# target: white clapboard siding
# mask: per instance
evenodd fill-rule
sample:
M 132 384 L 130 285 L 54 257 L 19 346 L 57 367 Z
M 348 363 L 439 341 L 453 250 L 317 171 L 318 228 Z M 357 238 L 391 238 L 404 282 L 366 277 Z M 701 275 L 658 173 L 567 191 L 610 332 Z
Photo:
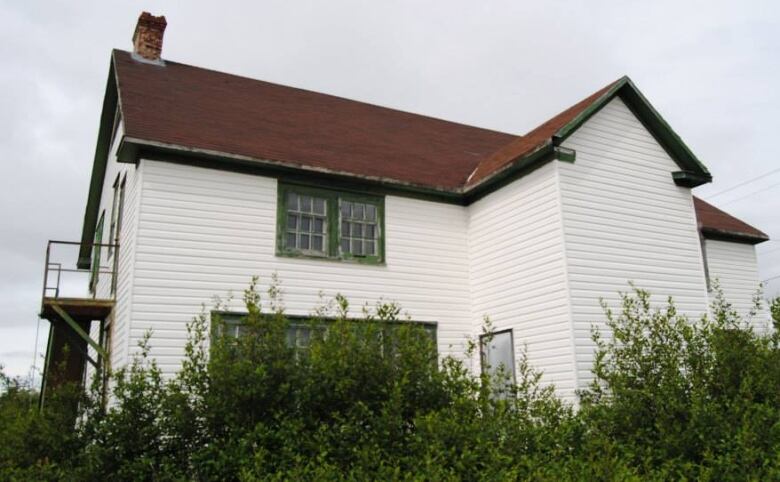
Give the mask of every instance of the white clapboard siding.
M 277 206 L 277 182 L 273 178 L 154 161 L 142 160 L 139 169 L 143 185 L 140 199 L 132 303 L 131 349 L 147 330 L 152 329 L 151 353 L 165 372 L 170 374 L 179 369 L 187 334 L 185 325 L 205 306 L 210 308 L 214 295 L 226 298 L 232 293 L 235 298 L 229 305 L 236 311 L 241 310 L 240 296 L 254 275 L 260 277 L 260 289 L 264 294 L 274 272 L 279 275 L 287 314 L 307 315 L 322 303 L 321 292 L 329 299 L 339 292 L 349 299 L 353 316 L 360 316 L 364 304 L 374 305 L 381 299 L 398 302 L 413 320 L 439 323 L 437 333 L 440 354 L 461 354 L 472 326 L 468 286 L 467 211 L 464 207 L 391 196 L 385 198 L 386 266 L 369 266 L 346 262 L 278 257 L 275 253 Z
M 548 383 L 554 383 L 559 393 L 569 399 L 573 398 L 576 385 L 569 305 L 565 270 L 559 185 L 557 163 L 553 162 L 487 196 L 470 206 L 469 241 L 470 280 L 475 324 L 473 333 L 480 334 L 483 316 L 489 317 L 495 331 L 512 328 L 515 345 L 515 356 L 518 361 L 525 345 L 531 365 L 544 372 L 543 380 Z
M 672 296 L 679 310 L 692 317 L 698 317 L 707 310 L 707 295 L 700 245 L 690 189 L 674 185 L 671 173 L 680 169 L 622 101 L 617 97 L 592 117 L 562 145 L 576 150 L 576 160 L 573 164 L 560 163 L 563 224 L 580 386 L 587 384 L 592 378 L 593 344 L 591 340 L 591 326 L 604 327 L 605 316 L 599 302 L 600 297 L 615 308 L 619 303 L 618 292 L 630 290 L 629 281 L 651 292 L 658 304 L 663 304 L 668 296 Z
M 139 200 L 140 182 L 135 166 L 117 163 L 116 152 L 119 140 L 123 135 L 123 124 L 120 122 L 115 139 L 110 151 L 105 174 L 98 217 L 105 211 L 102 239 L 104 244 L 110 243 L 110 230 L 114 192 L 112 187 L 118 175 L 121 179 L 126 177 L 124 206 L 123 210 L 118 252 L 116 290 L 116 304 L 113 312 L 107 321 L 111 323 L 111 343 L 109 349 L 111 366 L 116 367 L 124 365 L 127 361 L 129 337 L 129 328 L 134 262 L 135 233 L 137 224 Z M 111 278 L 107 275 L 100 275 L 96 293 L 97 298 L 111 298 Z M 112 266 L 114 259 L 108 257 L 108 250 L 104 247 L 101 251 L 101 265 L 104 270 Z M 90 333 L 93 340 L 99 341 L 99 324 L 94 322 Z M 92 367 L 88 366 L 87 378 L 92 376 Z M 90 354 L 95 360 L 96 353 L 90 348 Z
M 725 300 L 733 306 L 745 321 L 751 321 L 756 329 L 765 330 L 769 325 L 768 312 L 764 309 L 757 310 L 754 316 L 750 316 L 754 309 L 753 299 L 757 294 L 760 287 L 760 280 L 757 263 L 756 251 L 754 245 L 707 239 L 705 243 L 705 251 L 707 258 L 709 275 L 712 282 L 717 282 L 722 290 Z M 716 293 L 712 292 L 710 296 L 714 297 Z

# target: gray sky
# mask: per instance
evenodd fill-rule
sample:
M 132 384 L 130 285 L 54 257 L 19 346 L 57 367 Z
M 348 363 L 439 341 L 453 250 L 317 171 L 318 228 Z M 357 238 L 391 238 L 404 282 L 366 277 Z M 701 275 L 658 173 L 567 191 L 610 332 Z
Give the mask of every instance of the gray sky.
M 169 19 L 162 56 L 168 59 L 494 129 L 520 134 L 622 75 L 627 73 L 712 172 L 715 183 L 695 190 L 703 198 L 780 167 L 774 141 L 776 120 L 780 118 L 780 3 L 769 1 L 586 1 L 581 2 L 459 1 L 265 1 L 261 2 L 149 1 L 68 1 L 0 0 L 0 55 L 4 64 L 0 71 L 0 198 L 0 247 L 5 265 L 0 283 L 0 361 L 11 374 L 25 375 L 32 364 L 46 240 L 79 240 L 111 47 L 128 49 L 138 14 L 144 9 Z M 714 203 L 780 240 L 780 171 L 713 199 Z M 780 274 L 780 241 L 758 246 L 762 280 Z M 45 347 L 46 322 L 41 323 L 40 347 Z M 769 295 L 780 292 L 779 280 L 769 285 Z

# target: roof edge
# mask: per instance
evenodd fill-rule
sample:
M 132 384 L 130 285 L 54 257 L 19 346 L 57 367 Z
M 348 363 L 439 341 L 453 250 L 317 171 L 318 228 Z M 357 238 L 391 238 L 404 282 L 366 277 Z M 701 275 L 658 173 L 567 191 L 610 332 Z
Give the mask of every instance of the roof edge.
M 707 239 L 734 242 L 754 245 L 769 241 L 769 236 L 763 233 L 759 235 L 737 231 L 726 230 L 700 226 L 699 229 L 702 235 Z
M 675 175 L 675 183 L 687 187 L 695 187 L 712 181 L 712 176 L 706 167 L 695 155 L 668 123 L 652 105 L 628 76 L 623 76 L 608 90 L 589 106 L 569 122 L 558 130 L 553 136 L 553 143 L 559 145 L 616 96 L 620 97 L 634 114 L 673 160 L 680 166 L 684 175 Z
M 112 51 L 100 120 L 87 201 L 84 217 L 80 246 L 77 264 L 78 269 L 89 269 L 91 265 L 91 244 L 93 240 L 101 200 L 103 184 L 110 150 L 112 126 L 119 101 L 114 62 L 114 56 Z

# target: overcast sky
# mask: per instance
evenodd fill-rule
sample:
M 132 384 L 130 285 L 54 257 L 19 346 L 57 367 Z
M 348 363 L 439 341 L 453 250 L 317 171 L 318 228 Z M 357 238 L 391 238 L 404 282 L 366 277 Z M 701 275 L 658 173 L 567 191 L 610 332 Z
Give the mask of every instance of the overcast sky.
M 33 361 L 46 240 L 53 239 L 79 240 L 111 48 L 130 49 L 134 24 L 143 8 L 168 19 L 163 58 L 489 128 L 520 134 L 622 75 L 628 74 L 714 175 L 714 183 L 695 190 L 704 199 L 759 175 L 760 180 L 712 198 L 712 202 L 780 240 L 780 172 L 763 175 L 779 168 L 776 124 L 780 116 L 780 9 L 776 1 L 589 1 L 585 2 L 461 1 L 253 1 L 73 1 L 0 0 L 0 57 L 0 176 L 2 180 L 0 240 L 4 267 L 0 281 L 0 361 L 11 374 L 26 375 Z M 772 241 L 758 246 L 762 280 L 780 275 L 780 242 Z M 46 322 L 41 322 L 40 351 L 45 347 Z M 778 293 L 780 282 L 770 283 L 768 295 Z

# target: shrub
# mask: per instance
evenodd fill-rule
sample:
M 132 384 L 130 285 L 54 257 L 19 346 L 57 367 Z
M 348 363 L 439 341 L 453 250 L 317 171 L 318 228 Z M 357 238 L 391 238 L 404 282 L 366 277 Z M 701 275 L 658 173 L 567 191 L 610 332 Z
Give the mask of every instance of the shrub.
M 582 393 L 579 411 L 560 401 L 523 354 L 519 357 L 514 384 L 503 374 L 476 374 L 462 361 L 474 359 L 478 346 L 473 340 L 462 359 L 437 356 L 436 345 L 421 327 L 405 319 L 397 305 L 384 302 L 362 312 L 359 322 L 349 317 L 349 302 L 340 296 L 305 321 L 284 316 L 278 285 L 273 283 L 265 311 L 254 281 L 244 294 L 241 336 L 235 336 L 235 316 L 210 316 L 205 310 L 190 323 L 185 359 L 178 374 L 167 379 L 148 354 L 152 336 L 145 337 L 131 364 L 109 375 L 110 404 L 103 404 L 104 385 L 97 378 L 86 397 L 66 386 L 53 393 L 42 411 L 36 410 L 36 394 L 17 380 L 1 377 L 0 426 L 5 439 L 0 448 L 0 478 L 15 480 L 221 480 L 289 479 L 300 480 L 428 479 L 432 480 L 533 479 L 541 480 L 738 479 L 777 479 L 780 475 L 780 358 L 776 335 L 755 334 L 720 296 L 709 315 L 693 322 L 678 314 L 671 299 L 663 309 L 653 309 L 649 293 L 639 289 L 623 295 L 619 312 L 607 309 L 607 329 L 593 332 L 597 347 L 593 384 Z M 290 327 L 306 328 L 308 343 L 291 343 Z
M 595 329 L 594 337 L 597 347 L 594 369 L 595 378 L 589 389 L 582 393 L 582 418 L 594 436 L 616 443 L 625 459 L 644 473 L 673 478 L 731 479 L 744 477 L 773 478 L 780 476 L 780 396 L 780 353 L 769 337 L 755 332 L 724 299 L 719 290 L 711 309 L 712 314 L 694 322 L 679 314 L 671 299 L 663 309 L 652 309 L 649 292 L 635 288 L 632 294 L 622 294 L 622 310 L 618 314 L 606 307 L 608 338 Z

